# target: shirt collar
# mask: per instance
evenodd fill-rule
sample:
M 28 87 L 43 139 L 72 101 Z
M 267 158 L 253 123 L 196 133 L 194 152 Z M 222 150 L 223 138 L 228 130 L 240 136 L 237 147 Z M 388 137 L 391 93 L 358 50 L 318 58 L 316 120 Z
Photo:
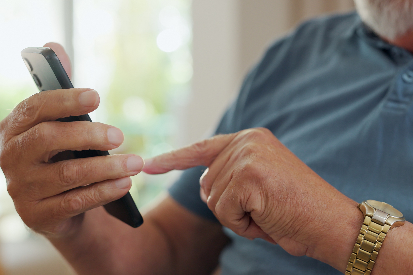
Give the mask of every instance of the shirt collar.
M 397 63 L 402 64 L 410 61 L 413 57 L 411 53 L 405 49 L 391 44 L 387 42 L 381 38 L 368 26 L 361 20 L 358 15 L 358 22 L 355 26 L 354 30 L 361 39 L 365 41 L 372 46 L 388 53 L 391 58 Z

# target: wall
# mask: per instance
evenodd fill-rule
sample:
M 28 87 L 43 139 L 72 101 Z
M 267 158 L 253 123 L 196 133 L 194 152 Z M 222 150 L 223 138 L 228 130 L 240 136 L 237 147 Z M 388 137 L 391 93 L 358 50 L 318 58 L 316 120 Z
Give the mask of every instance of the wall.
M 194 0 L 192 12 L 193 22 L 193 61 L 194 73 L 191 97 L 185 108 L 181 111 L 181 134 L 178 145 L 184 145 L 198 140 L 212 132 L 225 108 L 235 96 L 241 84 L 242 79 L 250 67 L 256 62 L 270 42 L 288 32 L 299 22 L 307 18 L 330 12 L 341 12 L 353 10 L 353 0 L 217 0 Z

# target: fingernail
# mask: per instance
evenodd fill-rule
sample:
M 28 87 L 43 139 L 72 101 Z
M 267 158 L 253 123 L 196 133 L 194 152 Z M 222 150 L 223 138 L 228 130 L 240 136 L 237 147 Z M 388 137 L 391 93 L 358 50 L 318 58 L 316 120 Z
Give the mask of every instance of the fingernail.
M 142 158 L 138 156 L 132 156 L 128 158 L 127 163 L 127 167 L 128 171 L 132 172 L 141 171 L 143 167 L 144 163 L 144 162 Z
M 107 135 L 108 141 L 112 144 L 117 146 L 118 145 L 122 144 L 122 143 L 124 139 L 123 133 L 119 129 L 112 127 L 107 130 Z
M 145 162 L 144 160 L 145 166 L 150 166 L 152 164 L 153 160 L 153 158 L 148 158 L 150 159 L 146 159 Z
M 207 203 L 207 197 L 204 191 L 202 190 L 200 193 L 201 200 L 205 203 Z
M 200 181 L 199 182 L 201 186 L 203 186 L 203 182 L 204 178 L 208 172 L 209 170 L 209 168 L 207 168 L 203 173 L 200 178 Z
M 120 189 L 122 189 L 129 188 L 131 184 L 131 182 L 130 178 L 125 178 L 117 180 L 115 182 L 116 187 Z
M 99 97 L 96 91 L 94 90 L 89 90 L 80 94 L 78 99 L 80 104 L 86 107 L 91 107 L 95 106 L 98 102 L 99 101 Z

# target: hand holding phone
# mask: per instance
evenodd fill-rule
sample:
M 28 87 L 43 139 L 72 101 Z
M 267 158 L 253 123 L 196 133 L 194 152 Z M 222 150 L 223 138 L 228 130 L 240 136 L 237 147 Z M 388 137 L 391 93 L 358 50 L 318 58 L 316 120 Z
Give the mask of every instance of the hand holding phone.
M 52 49 L 45 47 L 41 47 L 39 48 L 27 48 L 22 51 L 22 57 L 39 90 L 40 91 L 44 91 L 62 89 L 67 89 L 74 88 L 66 72 L 57 56 Z M 125 196 L 104 206 L 108 213 L 131 226 L 136 228 L 143 223 L 143 219 L 132 198 L 129 192 Z M 105 156 L 110 154 L 106 151 L 88 150 L 82 151 L 73 151 L 74 158 L 86 158 L 98 156 Z M 90 117 L 87 114 L 79 116 L 72 116 L 59 119 L 61 122 L 84 121 L 91 121 Z

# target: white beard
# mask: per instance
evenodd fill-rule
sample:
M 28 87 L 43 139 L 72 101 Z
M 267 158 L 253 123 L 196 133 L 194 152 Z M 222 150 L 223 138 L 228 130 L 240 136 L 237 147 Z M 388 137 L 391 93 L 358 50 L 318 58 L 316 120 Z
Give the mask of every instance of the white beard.
M 392 40 L 405 34 L 410 30 L 413 30 L 413 0 L 354 0 L 358 12 L 364 23 L 380 36 L 387 39 Z

